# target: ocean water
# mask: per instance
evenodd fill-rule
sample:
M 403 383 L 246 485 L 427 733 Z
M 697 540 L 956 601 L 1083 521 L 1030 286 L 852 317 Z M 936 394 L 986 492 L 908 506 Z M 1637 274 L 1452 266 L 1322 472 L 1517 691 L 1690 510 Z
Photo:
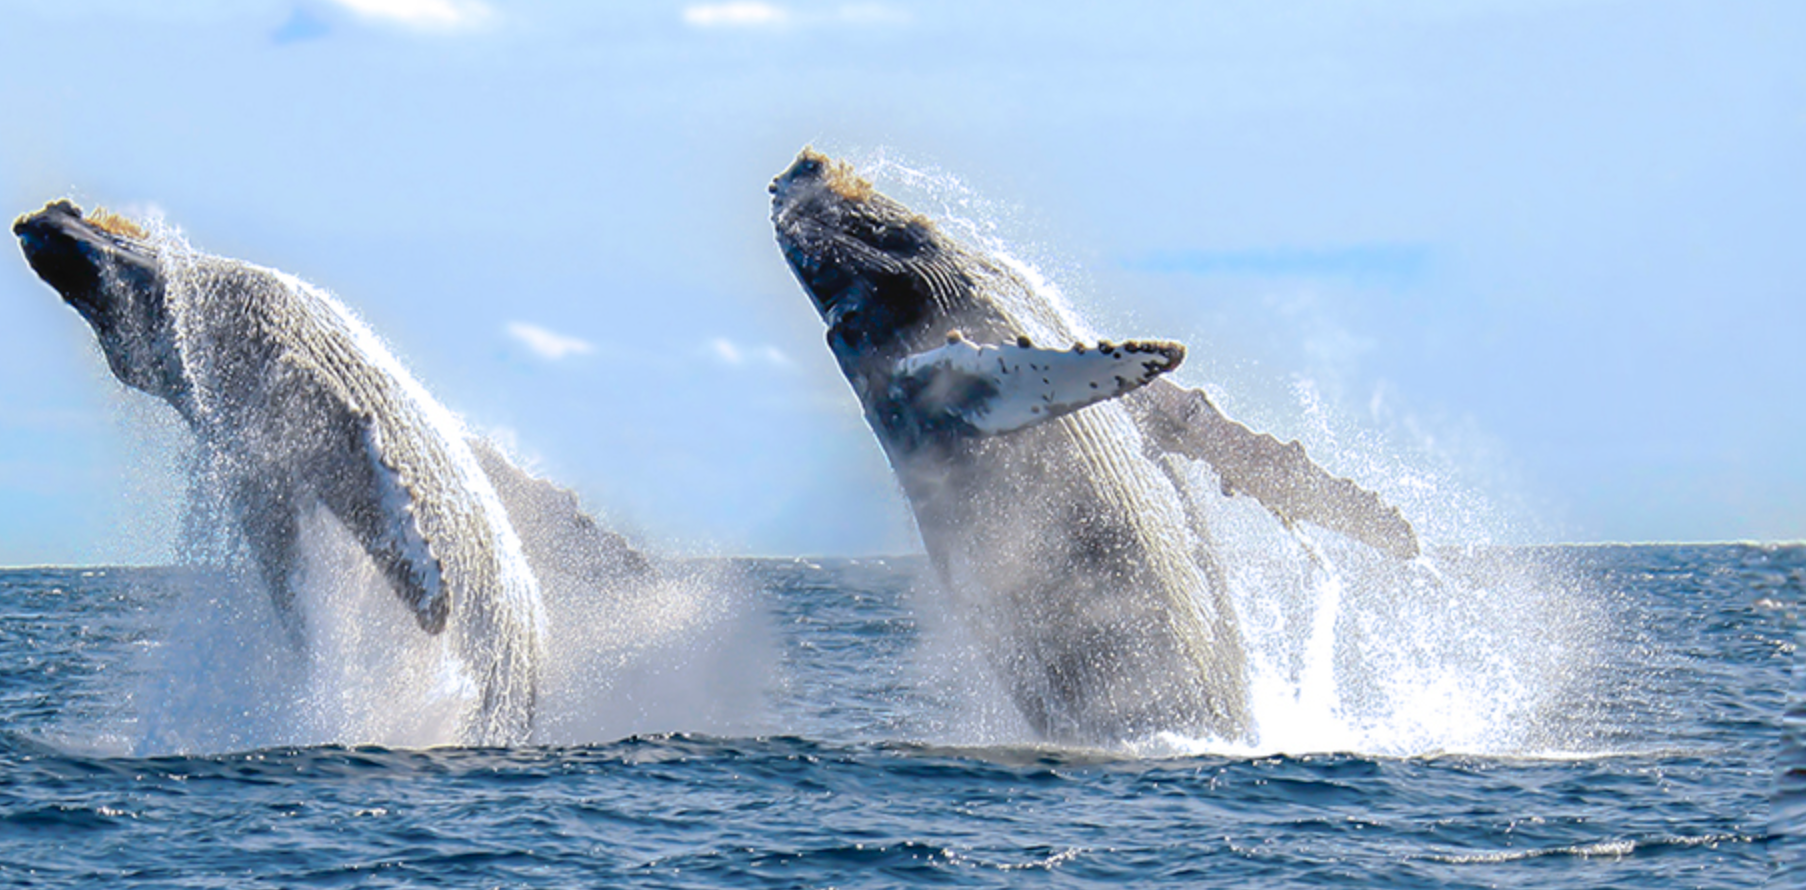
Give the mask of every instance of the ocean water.
M 556 697 L 545 706 L 611 716 L 588 724 L 569 712 L 540 715 L 572 739 L 508 750 L 282 742 L 273 721 L 302 712 L 268 707 L 266 682 L 305 697 L 305 678 L 268 678 L 277 666 L 256 636 L 234 647 L 208 636 L 196 589 L 231 597 L 231 585 L 188 569 L 13 569 L 0 571 L 0 882 L 13 886 L 324 887 L 800 887 L 989 886 L 1760 887 L 1774 871 L 1770 819 L 1794 660 L 1793 612 L 1806 585 L 1806 547 L 1634 546 L 1450 551 L 1433 556 L 1444 574 L 1478 577 L 1506 566 L 1574 607 L 1536 612 L 1585 629 L 1514 620 L 1524 595 L 1467 585 L 1481 624 L 1509 629 L 1492 646 L 1554 654 L 1534 672 L 1512 659 L 1461 659 L 1456 672 L 1524 671 L 1521 677 L 1469 677 L 1465 689 L 1541 688 L 1518 707 L 1462 719 L 1530 723 L 1536 731 L 1461 732 L 1424 715 L 1388 718 L 1353 690 L 1385 688 L 1362 674 L 1410 660 L 1345 657 L 1294 674 L 1328 676 L 1334 685 L 1320 746 L 1285 710 L 1318 708 L 1305 686 L 1263 706 L 1263 744 L 1236 746 L 1181 739 L 1105 751 L 1050 748 L 1031 743 L 941 614 L 925 560 L 738 560 L 709 565 L 744 601 L 688 645 L 665 644 L 617 665 L 632 676 L 598 698 Z M 1330 649 L 1442 653 L 1416 639 L 1442 619 L 1423 615 L 1396 641 L 1361 620 L 1360 588 L 1340 590 Z M 1294 637 L 1305 651 L 1325 641 L 1309 622 Z M 405 712 L 410 702 L 383 699 L 378 709 Z

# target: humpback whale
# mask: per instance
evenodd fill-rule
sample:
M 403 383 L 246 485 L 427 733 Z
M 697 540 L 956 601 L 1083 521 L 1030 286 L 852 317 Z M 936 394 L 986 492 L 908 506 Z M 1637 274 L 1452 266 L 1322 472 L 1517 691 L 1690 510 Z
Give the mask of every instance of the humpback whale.
M 154 235 L 130 220 L 57 201 L 16 220 L 12 228 L 32 269 L 91 325 L 110 369 L 121 382 L 169 402 L 196 435 L 202 454 L 292 640 L 305 639 L 295 601 L 299 527 L 308 511 L 324 507 L 352 534 L 426 634 L 445 635 L 477 688 L 460 719 L 460 743 L 498 746 L 526 742 L 532 728 L 544 617 L 539 588 L 497 489 L 519 472 L 497 456 L 476 454 L 452 414 L 431 398 L 363 324 L 326 293 L 281 272 L 193 251 L 177 238 Z
M 1223 492 L 1252 495 L 1283 521 L 1310 520 L 1406 559 L 1418 553 L 1415 533 L 1399 511 L 1347 479 L 1336 478 L 1310 461 L 1296 442 L 1285 444 L 1226 418 L 1204 394 L 1164 378 L 1183 358 L 1182 346 L 1158 341 L 1076 343 L 1072 325 L 1008 263 L 956 242 L 927 219 L 879 192 L 847 164 L 806 149 L 770 185 L 775 241 L 827 326 L 826 339 L 901 485 L 940 583 L 1030 727 L 1048 740 L 1085 744 L 1125 743 L 1165 731 L 1241 742 L 1251 734 L 1244 650 L 1226 584 L 1175 462 L 1201 459 L 1215 470 Z M 1045 349 L 1030 340 L 1030 329 L 1073 347 Z

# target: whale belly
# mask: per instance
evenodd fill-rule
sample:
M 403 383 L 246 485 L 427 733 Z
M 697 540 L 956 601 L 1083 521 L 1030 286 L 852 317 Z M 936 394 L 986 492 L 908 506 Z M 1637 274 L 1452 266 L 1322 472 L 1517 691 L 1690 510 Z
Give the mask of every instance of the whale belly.
M 1104 744 L 1140 738 L 1162 730 L 1238 739 L 1247 727 L 1244 659 L 1234 617 L 1222 590 L 1213 590 L 1190 555 L 1182 506 L 1170 482 L 1139 452 L 1133 425 L 1119 406 L 1102 405 L 1007 436 L 949 442 L 944 451 L 892 457 L 938 574 L 1032 727 L 1051 740 Z

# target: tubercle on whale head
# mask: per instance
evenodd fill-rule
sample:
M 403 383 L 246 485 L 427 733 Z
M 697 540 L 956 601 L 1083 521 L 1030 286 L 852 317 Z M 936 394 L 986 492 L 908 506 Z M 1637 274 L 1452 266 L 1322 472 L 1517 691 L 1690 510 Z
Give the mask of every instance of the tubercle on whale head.
M 130 386 L 167 398 L 173 398 L 179 377 L 170 367 L 164 283 L 157 251 L 150 245 L 148 233 L 132 220 L 101 210 L 86 215 L 72 201 L 61 199 L 47 203 L 41 210 L 15 218 L 12 229 L 31 268 L 92 326 L 115 376 Z
M 848 164 L 805 148 L 791 165 L 771 182 L 772 220 L 777 241 L 789 265 L 829 327 L 829 344 L 845 363 L 851 355 L 886 354 L 922 327 L 933 323 L 941 302 L 921 270 L 941 251 L 940 236 L 930 221 L 880 193 Z

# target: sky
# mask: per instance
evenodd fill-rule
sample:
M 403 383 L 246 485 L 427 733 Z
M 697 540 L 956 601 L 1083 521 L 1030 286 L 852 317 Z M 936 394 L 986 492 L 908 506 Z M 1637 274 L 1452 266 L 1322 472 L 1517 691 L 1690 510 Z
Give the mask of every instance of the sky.
M 1068 4 L 988 2 L 551 2 L 547 0 L 11 0 L 0 5 L 0 202 L 22 214 L 55 197 L 168 219 L 204 250 L 283 269 L 329 289 L 365 319 L 439 399 L 638 541 L 675 553 L 853 555 L 919 550 L 906 506 L 822 340 L 821 324 L 771 242 L 765 184 L 806 144 L 862 161 L 887 189 L 989 231 L 1041 270 L 1104 335 L 1177 338 L 1191 349 L 1178 380 L 1208 389 L 1234 416 L 1307 445 L 1324 464 L 1403 499 L 1434 542 L 1806 540 L 1806 357 L 1806 52 L 1806 4 L 1484 0 Z M 18 261 L 0 261 L 0 564 L 161 562 L 174 556 L 184 437 L 170 411 L 110 378 L 87 327 Z

